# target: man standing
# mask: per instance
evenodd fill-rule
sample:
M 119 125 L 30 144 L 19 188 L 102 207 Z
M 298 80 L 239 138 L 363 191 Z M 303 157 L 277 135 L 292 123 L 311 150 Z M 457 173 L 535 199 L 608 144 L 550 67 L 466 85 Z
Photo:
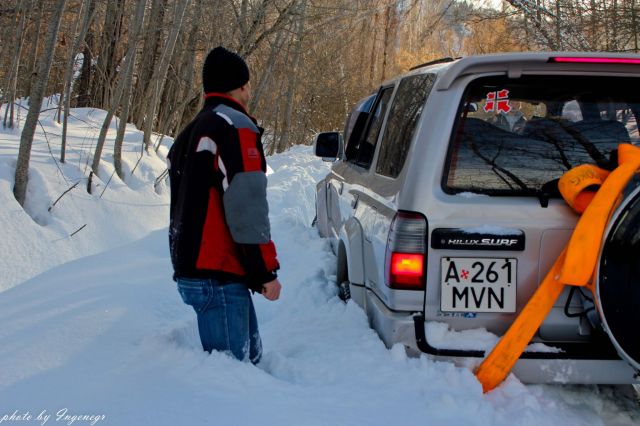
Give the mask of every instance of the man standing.
M 174 275 L 182 300 L 196 311 L 200 337 L 204 351 L 217 350 L 227 352 L 244 361 L 259 362 L 262 350 L 256 317 L 249 289 L 259 292 L 271 301 L 279 299 L 281 286 L 275 273 L 279 266 L 274 245 L 270 238 L 270 226 L 268 217 L 266 163 L 261 141 L 262 131 L 246 110 L 250 96 L 249 70 L 242 57 L 218 46 L 208 54 L 203 67 L 204 107 L 177 137 L 168 155 L 171 196 L 169 238 Z

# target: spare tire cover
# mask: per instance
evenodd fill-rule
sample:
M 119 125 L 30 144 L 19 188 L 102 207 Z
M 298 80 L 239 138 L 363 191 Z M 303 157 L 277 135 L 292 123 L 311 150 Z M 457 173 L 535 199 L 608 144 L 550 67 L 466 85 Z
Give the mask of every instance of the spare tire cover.
M 625 197 L 616 210 L 609 223 L 601 253 L 597 278 L 596 289 L 597 304 L 605 329 L 622 358 L 628 361 L 635 369 L 640 370 L 640 180 L 637 175 L 627 188 Z

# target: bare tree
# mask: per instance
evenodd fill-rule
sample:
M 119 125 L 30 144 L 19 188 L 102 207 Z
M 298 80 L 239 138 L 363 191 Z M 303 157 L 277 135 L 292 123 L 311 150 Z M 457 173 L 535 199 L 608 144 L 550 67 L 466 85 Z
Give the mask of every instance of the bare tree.
M 289 148 L 291 132 L 291 125 L 293 117 L 294 94 L 301 58 L 306 16 L 307 0 L 301 0 L 297 10 L 298 20 L 296 26 L 296 39 L 294 49 L 292 65 L 291 69 L 289 73 L 286 97 L 286 106 L 283 126 L 283 130 L 276 148 L 276 152 L 282 152 Z
M 83 60 L 78 83 L 76 107 L 87 107 L 91 105 L 91 80 L 93 57 L 92 51 L 93 43 L 93 34 L 89 31 L 85 38 L 85 43 L 83 53 L 82 51 Z
M 126 86 L 131 84 L 131 78 L 135 62 L 136 52 L 140 31 L 143 25 L 144 15 L 146 0 L 138 0 L 132 25 L 133 29 L 133 33 L 129 40 L 127 51 L 122 68 L 124 76 L 119 79 L 117 84 L 116 89 L 111 101 L 111 105 L 104 120 L 95 149 L 92 165 L 92 174 L 98 175 L 99 165 L 107 133 L 114 115 L 121 101 Z M 87 185 L 87 189 L 91 193 L 91 185 Z M 126 123 L 126 117 L 119 121 Z
M 203 0 L 196 0 L 191 7 L 190 18 L 185 18 L 188 22 L 186 31 L 181 38 L 181 47 L 175 50 L 173 62 L 177 64 L 172 67 L 173 71 L 165 87 L 158 113 L 159 120 L 158 124 L 160 132 L 159 142 L 154 145 L 157 152 L 165 135 L 181 122 L 187 108 L 195 96 L 200 95 L 201 89 L 194 86 L 195 72 L 195 53 L 193 47 L 197 42 L 198 29 L 201 22 L 201 11 Z
M 29 62 L 29 71 L 31 74 L 35 74 L 37 70 L 38 49 L 40 42 L 40 37 L 41 29 L 43 18 L 44 6 L 44 2 L 40 1 L 34 1 L 37 8 L 37 16 L 35 24 L 35 27 L 33 31 L 34 39 L 31 44 L 30 52 L 27 58 Z M 32 79 L 27 79 L 27 85 L 25 89 L 25 93 L 30 93 L 32 81 Z
M 278 55 L 282 49 L 285 39 L 285 31 L 282 30 L 277 32 L 275 40 L 271 44 L 270 50 L 266 61 L 263 65 L 261 74 L 257 84 L 253 89 L 253 91 L 249 106 L 249 110 L 254 110 L 262 98 L 266 88 L 272 78 L 274 69 Z
M 125 0 L 108 0 L 106 4 L 105 18 L 100 41 L 100 54 L 97 59 L 98 84 L 95 91 L 96 101 L 104 108 L 108 108 L 111 103 L 111 99 L 114 81 L 117 76 L 114 65 L 120 63 L 121 56 L 118 55 L 118 46 L 121 37 L 125 6 Z
M 162 39 L 162 27 L 167 6 L 167 0 L 152 0 L 151 7 L 148 16 L 146 28 L 144 32 L 143 50 L 142 50 L 136 85 L 133 97 L 133 103 L 132 110 L 135 124 L 141 129 L 144 123 L 145 94 L 150 80 L 156 67 L 157 57 L 157 52 L 161 45 Z
M 170 61 L 182 24 L 185 11 L 191 0 L 184 0 L 177 3 L 173 24 L 161 56 L 158 67 L 154 72 L 146 92 L 144 98 L 149 100 L 145 109 L 144 134 L 144 146 L 146 151 L 149 151 L 151 134 L 153 127 L 156 112 L 160 99 L 160 95 L 163 90 Z
M 15 174 L 14 196 L 20 205 L 24 206 L 28 181 L 28 172 L 30 159 L 31 149 L 37 123 L 41 109 L 55 50 L 57 34 L 66 2 L 66 0 L 58 0 L 53 13 L 49 20 L 44 52 L 39 64 L 37 78 L 29 97 L 29 109 L 22 133 L 21 138 Z
M 25 23 L 28 17 L 29 11 L 31 7 L 31 1 L 24 0 L 18 3 L 20 18 L 18 26 L 18 30 L 16 35 L 14 55 L 8 81 L 7 87 L 8 97 L 7 95 L 8 103 L 3 122 L 3 127 L 14 128 L 14 110 L 20 61 L 24 42 Z
M 66 147 L 66 142 L 68 126 L 68 118 L 70 110 L 71 92 L 72 84 L 74 77 L 74 65 L 76 61 L 76 57 L 85 38 L 95 10 L 95 0 L 85 0 L 82 2 L 83 12 L 81 22 L 81 27 L 79 32 L 76 36 L 68 57 L 65 75 L 64 92 L 63 96 L 64 100 L 64 115 L 62 131 L 60 162 L 65 163 Z

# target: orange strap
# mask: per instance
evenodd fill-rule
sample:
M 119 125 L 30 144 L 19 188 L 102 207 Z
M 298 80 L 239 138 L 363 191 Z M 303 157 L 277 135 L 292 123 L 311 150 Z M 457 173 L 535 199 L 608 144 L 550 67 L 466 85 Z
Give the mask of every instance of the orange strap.
M 609 172 L 592 165 L 580 165 L 566 172 L 559 180 L 558 185 L 560 192 L 567 203 L 578 213 L 583 213 L 595 195 L 597 191 L 609 174 Z
M 476 376 L 483 386 L 483 391 L 487 392 L 498 386 L 507 376 L 532 338 L 564 288 L 563 284 L 558 280 L 565 256 L 566 248 L 558 258 L 549 272 L 539 287 L 512 324 L 507 332 L 475 372 Z
M 595 274 L 596 266 L 605 228 L 626 184 L 640 168 L 640 148 L 627 144 L 621 144 L 618 148 L 619 165 L 613 172 L 609 173 L 594 166 L 583 165 L 570 170 L 560 179 L 559 188 L 567 203 L 578 212 L 584 212 L 577 225 L 568 244 L 532 297 L 500 341 L 475 372 L 477 378 L 482 383 L 484 392 L 488 392 L 500 384 L 509 373 L 553 306 L 566 284 L 586 286 L 593 291 L 594 285 L 592 278 Z M 592 191 L 593 186 L 601 186 L 597 192 Z

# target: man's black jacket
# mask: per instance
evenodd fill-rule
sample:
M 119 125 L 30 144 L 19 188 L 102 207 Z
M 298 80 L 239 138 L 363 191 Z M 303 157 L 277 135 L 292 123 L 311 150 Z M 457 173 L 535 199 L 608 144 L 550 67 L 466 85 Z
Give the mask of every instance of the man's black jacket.
M 176 278 L 215 278 L 225 281 L 238 281 L 247 283 L 254 290 L 261 291 L 262 285 L 276 278 L 276 271 L 279 267 L 274 244 L 271 240 L 266 193 L 266 163 L 261 141 L 262 130 L 237 101 L 222 94 L 207 94 L 204 107 L 190 124 L 178 135 L 168 155 L 171 196 L 169 236 L 171 256 Z

